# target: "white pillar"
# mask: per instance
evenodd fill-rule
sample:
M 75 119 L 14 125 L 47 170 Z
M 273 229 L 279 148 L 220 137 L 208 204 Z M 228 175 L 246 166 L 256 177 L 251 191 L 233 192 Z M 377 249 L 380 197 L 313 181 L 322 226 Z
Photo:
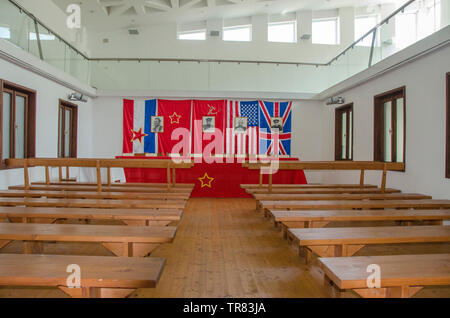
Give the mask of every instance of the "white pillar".
M 298 41 L 296 41 L 300 44 L 311 44 L 312 42 L 312 11 L 310 10 L 306 10 L 302 11 L 298 11 L 296 12 L 297 16 L 297 37 Z M 303 40 L 299 39 L 304 35 L 310 35 L 310 38 L 307 40 Z
M 442 28 L 450 24 L 450 0 L 441 0 L 441 28 Z
M 268 36 L 268 16 L 266 15 L 257 15 L 251 17 L 252 25 L 252 41 L 259 43 L 263 43 L 267 42 Z
M 221 19 L 210 19 L 206 21 L 206 33 L 207 31 L 206 39 L 209 40 L 215 41 L 222 40 L 223 26 L 223 20 Z M 211 37 L 210 34 L 211 31 L 218 31 L 220 32 L 220 36 L 215 36 Z
M 348 46 L 354 42 L 355 32 L 354 25 L 355 13 L 355 9 L 352 7 L 348 7 L 344 8 L 339 8 L 340 32 L 340 44 L 344 46 Z

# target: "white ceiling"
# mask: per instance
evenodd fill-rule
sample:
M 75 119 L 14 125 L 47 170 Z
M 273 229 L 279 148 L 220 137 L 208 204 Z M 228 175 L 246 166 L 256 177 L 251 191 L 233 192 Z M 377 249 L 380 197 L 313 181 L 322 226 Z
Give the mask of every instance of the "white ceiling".
M 166 23 L 178 23 L 189 22 L 214 18 L 230 18 L 262 14 L 279 14 L 304 9 L 317 10 L 332 9 L 351 6 L 356 7 L 391 2 L 403 3 L 407 0 L 83 0 L 79 1 L 69 0 L 53 0 L 64 12 L 69 4 L 77 3 L 81 5 L 82 13 L 82 23 L 88 30 L 104 31 Z

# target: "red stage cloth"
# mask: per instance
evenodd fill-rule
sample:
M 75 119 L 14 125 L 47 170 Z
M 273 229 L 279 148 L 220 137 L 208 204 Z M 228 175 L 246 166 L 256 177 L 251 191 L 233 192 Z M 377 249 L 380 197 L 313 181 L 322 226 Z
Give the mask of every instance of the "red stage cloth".
M 196 184 L 190 197 L 206 197 L 223 198 L 227 197 L 246 198 L 251 197 L 239 186 L 242 184 L 259 184 L 259 170 L 252 170 L 242 167 L 242 163 L 214 163 L 210 164 L 204 163 L 195 163 L 193 167 L 189 169 L 176 169 L 176 183 L 192 183 Z M 124 168 L 126 181 L 130 183 L 167 183 L 167 169 L 141 168 Z M 273 184 L 308 184 L 303 170 L 296 171 L 288 170 L 279 170 L 273 177 Z M 171 159 L 167 157 L 116 157 L 120 159 Z M 264 183 L 268 182 L 267 174 L 264 178 Z M 280 160 L 299 160 L 294 158 Z

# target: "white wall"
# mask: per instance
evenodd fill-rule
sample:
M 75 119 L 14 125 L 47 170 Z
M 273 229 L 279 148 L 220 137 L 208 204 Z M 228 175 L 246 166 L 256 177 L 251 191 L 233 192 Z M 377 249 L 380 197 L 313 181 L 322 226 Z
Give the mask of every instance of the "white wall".
M 37 91 L 36 134 L 36 157 L 57 157 L 58 129 L 58 107 L 59 99 L 67 99 L 68 94 L 74 91 L 67 88 L 42 77 L 4 60 L 0 58 L 0 78 Z M 79 103 L 78 114 L 78 157 L 90 157 L 92 150 L 92 107 L 93 103 L 91 99 L 87 104 Z M 0 189 L 5 189 L 10 185 L 23 184 L 23 170 L 19 169 L 11 170 L 0 170 Z M 42 180 L 44 176 L 44 171 L 40 167 L 31 169 L 31 180 Z
M 450 198 L 450 179 L 445 179 L 445 109 L 445 74 L 450 71 L 450 46 L 448 45 L 401 67 L 340 94 L 349 102 L 354 102 L 354 160 L 373 160 L 373 96 L 406 85 L 406 172 L 388 172 L 388 186 L 401 189 L 405 192 L 418 192 L 432 195 L 436 198 L 446 199 Z M 327 107 L 323 119 L 328 125 L 323 141 L 323 160 L 334 160 L 334 108 Z M 351 174 L 347 173 L 333 174 L 328 173 L 323 182 L 358 182 L 360 174 Z M 379 184 L 380 180 L 379 173 L 367 173 L 367 183 Z

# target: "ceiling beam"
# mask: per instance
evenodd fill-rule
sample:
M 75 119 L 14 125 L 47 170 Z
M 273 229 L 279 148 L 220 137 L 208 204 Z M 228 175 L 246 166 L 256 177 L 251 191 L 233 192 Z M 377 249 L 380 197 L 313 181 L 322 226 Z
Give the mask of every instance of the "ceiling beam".
M 164 2 L 159 0 L 146 0 L 145 3 L 146 6 L 161 10 L 166 11 L 168 11 L 172 9 L 173 8 Z
M 202 1 L 203 0 L 192 0 L 182 5 L 181 7 L 185 9 L 188 9 Z

